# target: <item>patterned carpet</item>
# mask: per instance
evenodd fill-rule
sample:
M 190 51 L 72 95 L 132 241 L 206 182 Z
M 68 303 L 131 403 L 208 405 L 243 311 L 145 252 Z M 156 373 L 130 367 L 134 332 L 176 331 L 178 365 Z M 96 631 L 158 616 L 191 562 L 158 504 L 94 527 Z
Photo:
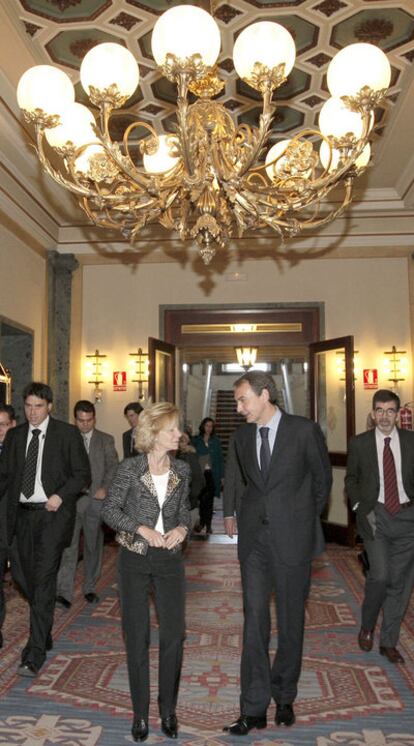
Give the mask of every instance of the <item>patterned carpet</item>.
M 296 706 L 297 722 L 293 728 L 281 729 L 273 726 L 274 706 L 269 711 L 269 727 L 241 739 L 222 734 L 222 726 L 238 715 L 238 682 L 242 620 L 242 604 L 235 544 L 222 543 L 216 534 L 211 538 L 192 541 L 187 554 L 187 635 L 179 702 L 180 742 L 184 746 L 218 746 L 235 743 L 271 746 L 414 746 L 414 597 L 405 620 L 399 647 L 406 660 L 406 666 L 393 666 L 374 650 L 369 655 L 361 652 L 356 643 L 363 578 L 353 550 L 332 546 L 314 565 L 312 588 L 308 605 L 303 669 Z M 7 617 L 3 632 L 5 640 L 0 659 L 0 746 L 121 746 L 133 743 L 130 733 L 131 712 L 116 586 L 116 547 L 106 546 L 104 569 L 98 590 L 101 602 L 92 606 L 84 602 L 80 584 L 81 564 L 74 604 L 68 612 L 57 608 L 53 633 L 55 644 L 41 673 L 35 680 L 20 679 L 15 673 L 21 648 L 26 638 L 28 617 L 26 604 L 11 586 L 7 586 Z M 153 646 L 151 650 L 152 704 L 148 744 L 172 743 L 160 733 L 156 701 L 157 667 L 157 626 L 153 615 Z

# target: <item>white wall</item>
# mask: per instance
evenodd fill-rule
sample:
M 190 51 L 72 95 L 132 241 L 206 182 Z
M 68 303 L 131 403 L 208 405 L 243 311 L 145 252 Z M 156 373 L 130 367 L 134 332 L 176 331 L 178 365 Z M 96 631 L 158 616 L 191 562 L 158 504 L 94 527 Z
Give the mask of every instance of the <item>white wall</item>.
M 147 350 L 147 336 L 159 336 L 159 306 L 169 304 L 238 304 L 294 302 L 323 302 L 325 306 L 325 338 L 331 338 L 351 334 L 355 335 L 355 346 L 359 351 L 360 368 L 378 368 L 381 377 L 383 351 L 393 345 L 411 352 L 407 258 L 329 259 L 303 261 L 296 266 L 280 267 L 270 259 L 229 264 L 224 275 L 211 274 L 211 282 L 206 283 L 187 266 L 176 264 L 144 264 L 133 268 L 125 266 L 88 266 L 84 268 L 83 285 L 83 321 L 82 342 L 83 354 L 93 352 L 96 347 L 107 354 L 110 370 L 126 369 L 129 360 L 128 353 L 140 346 Z M 137 394 L 133 385 L 125 393 L 114 393 L 108 384 L 98 414 L 100 426 L 118 436 L 125 427 L 122 414 L 122 407 Z M 370 408 L 372 392 L 363 390 L 361 379 L 356 390 L 357 430 L 365 429 L 366 416 Z M 403 401 L 412 399 L 411 364 L 410 379 L 401 386 L 399 392 Z M 92 391 L 83 379 L 82 396 L 90 397 Z M 242 273 L 242 282 L 229 281 L 229 277 L 234 272 Z M 379 386 L 388 387 L 388 382 L 380 377 Z

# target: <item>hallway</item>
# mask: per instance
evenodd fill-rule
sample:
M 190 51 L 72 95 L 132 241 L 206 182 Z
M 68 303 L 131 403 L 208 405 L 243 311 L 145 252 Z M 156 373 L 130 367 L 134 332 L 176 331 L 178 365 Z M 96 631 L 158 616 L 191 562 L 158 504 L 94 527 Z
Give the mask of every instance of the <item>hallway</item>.
M 406 666 L 394 666 L 379 655 L 377 648 L 369 655 L 361 652 L 356 643 L 363 578 L 353 550 L 332 545 L 314 564 L 312 588 L 308 604 L 303 671 L 296 705 L 297 723 L 292 729 L 278 729 L 273 725 L 274 706 L 270 707 L 267 730 L 253 731 L 244 739 L 231 738 L 222 733 L 222 726 L 238 715 L 238 681 L 242 620 L 242 604 L 236 546 L 219 534 L 221 518 L 217 512 L 215 523 L 216 533 L 208 539 L 198 538 L 190 543 L 187 553 L 187 635 L 178 711 L 180 727 L 179 742 L 186 746 L 217 746 L 235 743 L 268 746 L 392 746 L 412 746 L 414 742 L 414 598 L 405 620 L 399 647 L 406 660 Z M 7 614 L 4 630 L 4 644 L 0 658 L 0 746 L 120 746 L 132 743 L 130 734 L 131 714 L 116 587 L 116 547 L 107 545 L 105 549 L 104 569 L 98 590 L 101 601 L 96 605 L 86 604 L 81 591 L 79 571 L 75 600 L 69 611 L 56 609 L 53 634 L 54 648 L 39 676 L 33 680 L 21 679 L 15 674 L 21 648 L 27 633 L 27 606 L 12 587 L 7 585 Z M 157 651 L 154 646 L 151 661 L 153 689 L 148 744 L 167 743 L 160 731 L 156 701 Z M 153 614 L 153 645 L 156 641 L 156 620 Z

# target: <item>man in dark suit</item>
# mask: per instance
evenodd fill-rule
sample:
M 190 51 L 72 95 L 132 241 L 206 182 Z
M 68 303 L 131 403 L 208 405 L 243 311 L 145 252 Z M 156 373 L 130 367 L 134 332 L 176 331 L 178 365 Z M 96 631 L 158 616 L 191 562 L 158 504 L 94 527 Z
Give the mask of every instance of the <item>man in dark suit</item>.
M 46 652 L 51 646 L 51 633 L 55 602 L 57 574 L 63 549 L 71 543 L 78 495 L 90 482 L 89 462 L 79 431 L 72 425 L 53 419 L 50 415 L 53 397 L 50 387 L 44 383 L 32 382 L 23 391 L 25 413 L 27 422 L 8 431 L 0 460 L 0 496 L 7 496 L 7 529 L 9 546 L 15 535 L 30 608 L 30 630 L 28 642 L 23 651 L 18 673 L 23 676 L 35 677 L 46 659 Z
M 240 717 L 224 730 L 233 735 L 244 736 L 253 728 L 264 728 L 267 724 L 266 712 L 272 697 L 277 702 L 275 724 L 289 726 L 296 721 L 293 708 L 302 661 L 305 604 L 309 589 L 312 558 L 322 551 L 324 544 L 319 515 L 326 505 L 332 482 L 331 468 L 323 435 L 317 424 L 305 418 L 286 414 L 277 407 L 277 390 L 271 375 L 257 371 L 249 371 L 234 383 L 234 394 L 238 412 L 246 417 L 247 423 L 236 431 L 227 462 L 224 485 L 224 511 L 226 532 L 230 537 L 235 533 L 234 502 L 234 484 L 242 479 L 245 485 L 237 514 L 238 532 L 238 553 L 241 569 L 244 610 L 244 625 L 241 676 Z M 269 662 L 270 618 L 269 604 L 271 592 L 275 590 L 278 626 L 278 648 L 272 667 Z
M 2 629 L 5 617 L 4 577 L 6 572 L 9 555 L 9 550 L 7 544 L 6 517 L 6 508 L 4 500 L 0 507 L 0 649 L 3 645 L 3 640 Z M 0 456 L 2 451 L 7 431 L 11 428 L 16 426 L 15 414 L 14 409 L 10 404 L 0 404 Z
M 95 603 L 100 599 L 94 590 L 101 574 L 104 539 L 101 517 L 102 505 L 118 464 L 118 459 L 113 436 L 96 429 L 96 412 L 94 404 L 87 400 L 80 400 L 75 404 L 74 411 L 75 423 L 81 434 L 90 464 L 92 480 L 88 490 L 84 490 L 76 505 L 76 518 L 71 545 L 64 550 L 58 575 L 56 601 L 65 608 L 70 608 L 72 602 L 74 583 L 79 552 L 81 530 L 84 538 L 83 553 L 83 567 L 84 571 L 83 592 L 87 603 Z
M 140 413 L 144 410 L 139 402 L 131 402 L 124 407 L 124 415 L 130 425 L 130 429 L 124 432 L 122 436 L 123 452 L 123 457 L 126 458 L 137 456 L 138 452 L 135 448 L 134 440 L 135 436 L 135 430 L 137 426 Z
M 358 638 L 359 647 L 365 652 L 371 652 L 376 624 L 381 608 L 383 613 L 379 644 L 380 653 L 393 663 L 405 663 L 397 647 L 401 624 L 408 604 L 414 581 L 414 433 L 407 430 L 399 430 L 396 426 L 401 402 L 397 394 L 388 390 L 379 390 L 374 394 L 372 417 L 375 423 L 375 429 L 363 433 L 350 440 L 345 484 L 347 495 L 356 514 L 358 532 L 363 539 L 369 563 L 362 609 L 361 627 Z

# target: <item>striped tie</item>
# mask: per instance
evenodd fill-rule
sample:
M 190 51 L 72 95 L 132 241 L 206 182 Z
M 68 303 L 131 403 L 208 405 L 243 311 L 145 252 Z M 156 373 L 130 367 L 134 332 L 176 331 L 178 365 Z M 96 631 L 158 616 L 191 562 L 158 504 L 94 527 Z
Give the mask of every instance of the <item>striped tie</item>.
M 392 515 L 396 515 L 400 510 L 400 505 L 394 458 L 390 445 L 391 438 L 387 436 L 384 440 L 383 461 L 384 487 L 384 504 L 387 511 Z
M 39 439 L 40 429 L 32 429 L 32 436 L 27 451 L 23 474 L 21 493 L 28 499 L 33 495 L 35 487 L 35 481 L 39 448 Z

